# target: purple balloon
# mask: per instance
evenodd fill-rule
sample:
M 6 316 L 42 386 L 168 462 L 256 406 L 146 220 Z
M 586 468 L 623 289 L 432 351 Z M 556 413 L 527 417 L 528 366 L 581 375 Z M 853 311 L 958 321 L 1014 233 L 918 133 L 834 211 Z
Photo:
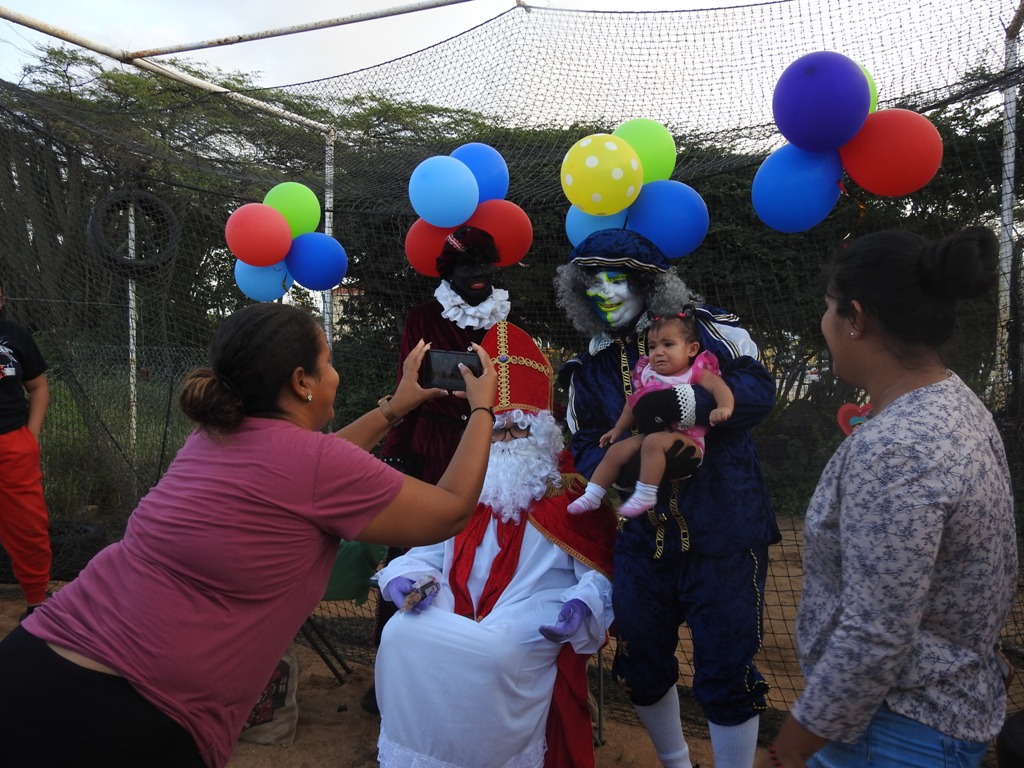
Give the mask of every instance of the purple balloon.
M 670 259 L 677 259 L 694 251 L 705 240 L 709 227 L 709 214 L 704 200 L 694 189 L 683 183 L 672 180 L 658 180 L 644 183 L 636 199 L 627 209 L 626 229 L 642 235 L 652 242 Z
M 330 235 L 318 232 L 303 233 L 294 238 L 290 249 L 284 260 L 289 274 L 302 286 L 310 290 L 328 290 L 337 285 L 346 274 L 348 265 L 347 255 L 342 245 Z
M 823 51 L 805 55 L 792 63 L 784 70 L 775 87 L 772 106 L 775 123 L 784 137 L 794 146 L 807 151 L 816 152 L 837 149 L 851 140 L 863 126 L 869 112 L 871 99 L 870 86 L 861 66 L 839 53 Z
M 835 206 L 841 192 L 840 185 L 843 169 L 839 153 L 836 149 L 817 153 L 808 152 L 791 145 L 784 145 L 766 158 L 755 175 L 752 186 L 752 201 L 756 214 L 767 226 L 782 232 L 793 233 L 807 230 L 824 220 Z

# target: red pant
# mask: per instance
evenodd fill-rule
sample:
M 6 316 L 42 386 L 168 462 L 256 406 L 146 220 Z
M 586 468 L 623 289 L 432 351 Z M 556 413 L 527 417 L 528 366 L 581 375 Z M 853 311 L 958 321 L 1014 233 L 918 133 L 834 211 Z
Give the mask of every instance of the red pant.
M 51 552 L 48 528 L 48 513 L 43 493 L 39 443 L 26 426 L 0 435 L 0 542 L 10 557 L 14 573 L 29 605 L 45 602 L 51 563 Z

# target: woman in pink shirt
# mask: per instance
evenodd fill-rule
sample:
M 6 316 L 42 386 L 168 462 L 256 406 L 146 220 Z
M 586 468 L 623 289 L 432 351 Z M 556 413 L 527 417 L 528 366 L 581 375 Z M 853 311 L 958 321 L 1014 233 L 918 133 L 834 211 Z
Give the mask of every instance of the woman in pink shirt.
M 140 502 L 130 518 L 123 539 L 100 552 L 82 572 L 0 643 L 0 736 L 14 766 L 225 766 L 246 718 L 282 653 L 322 596 L 341 539 L 411 547 L 446 540 L 465 527 L 480 492 L 490 445 L 497 378 L 488 356 L 476 347 L 484 369 L 479 378 L 464 369 L 471 418 L 446 474 L 432 486 L 385 465 L 367 453 L 403 415 L 444 390 L 421 388 L 416 376 L 428 344 L 420 342 L 407 359 L 405 373 L 394 395 L 336 433 L 322 432 L 331 421 L 339 379 L 322 329 L 306 310 L 268 302 L 249 306 L 226 318 L 214 336 L 209 365 L 187 376 L 179 400 L 184 413 L 198 424 L 160 481 Z

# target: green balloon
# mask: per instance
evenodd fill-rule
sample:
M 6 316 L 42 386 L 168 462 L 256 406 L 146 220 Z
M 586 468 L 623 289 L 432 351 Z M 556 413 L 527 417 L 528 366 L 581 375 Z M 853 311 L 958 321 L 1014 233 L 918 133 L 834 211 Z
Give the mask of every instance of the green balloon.
M 667 128 L 656 121 L 644 118 L 639 118 L 623 122 L 613 131 L 613 135 L 625 140 L 634 150 L 640 158 L 643 168 L 643 182 L 647 183 L 652 181 L 669 179 L 674 169 L 676 161 L 676 148 L 674 138 Z
M 274 186 L 267 194 L 263 200 L 264 204 L 276 210 L 284 216 L 289 225 L 293 239 L 299 235 L 315 231 L 319 224 L 321 216 L 321 209 L 319 201 L 314 192 L 304 185 L 296 182 L 284 182 Z
M 862 65 L 858 65 L 862 71 L 866 78 L 869 86 L 870 94 L 869 114 L 875 112 L 877 107 L 877 90 L 875 82 L 869 71 Z

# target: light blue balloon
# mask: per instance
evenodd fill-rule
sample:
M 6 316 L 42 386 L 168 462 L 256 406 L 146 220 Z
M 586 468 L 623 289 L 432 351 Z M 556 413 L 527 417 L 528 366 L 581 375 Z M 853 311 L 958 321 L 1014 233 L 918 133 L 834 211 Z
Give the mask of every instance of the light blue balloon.
M 604 216 L 599 216 L 586 213 L 572 204 L 567 212 L 565 226 L 566 233 L 570 242 L 574 247 L 595 232 L 605 229 L 620 229 L 625 225 L 627 216 L 627 209 L 615 214 Z
M 765 225 L 782 232 L 791 233 L 806 231 L 823 221 L 833 209 L 841 193 L 840 184 L 843 174 L 842 162 L 838 150 L 810 152 L 787 143 L 769 155 L 756 172 L 752 186 L 752 201 L 755 212 Z
M 451 156 L 433 156 L 421 162 L 412 173 L 409 183 L 409 197 L 413 208 L 420 218 L 437 227 L 457 227 L 464 223 L 474 212 L 480 200 L 479 185 L 472 171 L 465 163 Z
M 240 260 L 236 260 L 234 271 L 236 284 L 243 294 L 252 299 L 263 302 L 274 301 L 282 297 L 290 288 L 294 282 L 294 278 L 288 273 L 284 260 L 269 266 L 254 266 Z
M 464 163 L 472 172 L 478 184 L 480 202 L 492 199 L 505 199 L 509 188 L 510 180 L 508 167 L 504 159 L 498 151 L 489 145 L 477 142 L 472 142 L 456 148 L 450 156 Z
M 348 258 L 343 246 L 332 236 L 318 232 L 310 232 L 295 237 L 285 260 L 288 271 L 301 286 L 313 291 L 328 290 L 338 285 L 347 272 Z
M 655 244 L 668 259 L 677 259 L 692 252 L 705 240 L 709 227 L 709 213 L 703 198 L 691 187 L 681 182 L 670 180 L 656 180 L 643 184 L 636 200 L 627 209 L 626 229 L 642 235 Z

